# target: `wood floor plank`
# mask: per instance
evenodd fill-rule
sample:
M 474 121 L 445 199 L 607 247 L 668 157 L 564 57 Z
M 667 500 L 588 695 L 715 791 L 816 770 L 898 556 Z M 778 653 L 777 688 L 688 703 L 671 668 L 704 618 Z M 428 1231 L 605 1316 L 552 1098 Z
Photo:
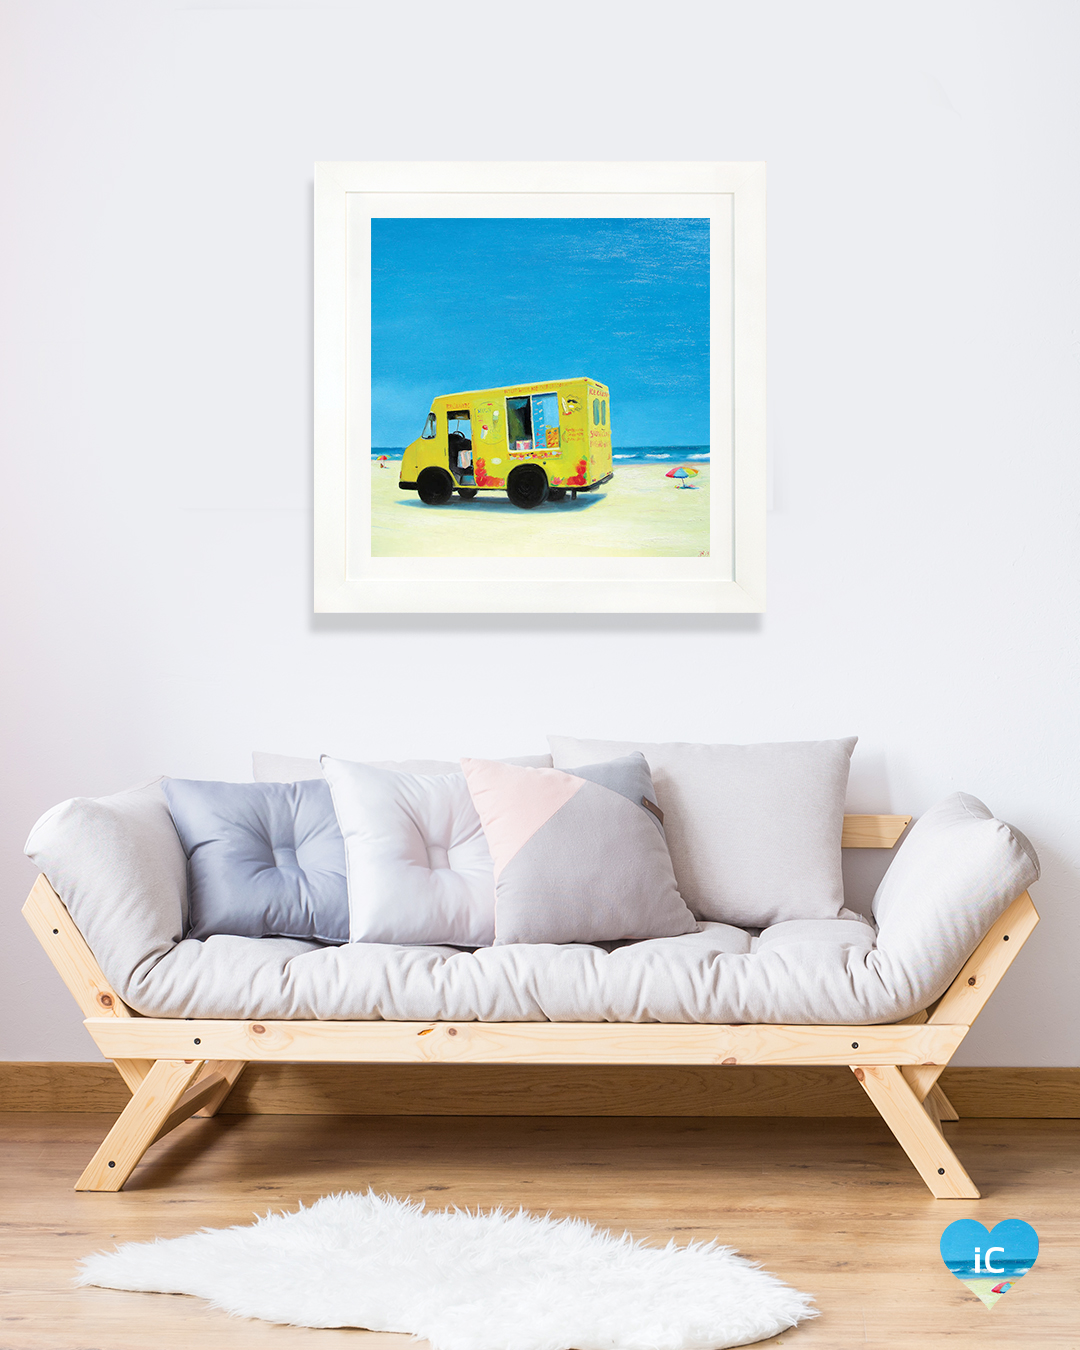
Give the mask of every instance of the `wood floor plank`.
M 175 1350 L 246 1350 L 251 1347 L 405 1350 L 412 1343 L 397 1335 L 268 1327 L 214 1313 L 197 1299 L 69 1287 L 78 1258 L 117 1242 L 176 1236 L 207 1226 L 250 1223 L 256 1213 L 295 1207 L 338 1189 L 366 1189 L 423 1199 L 431 1205 L 508 1206 L 581 1217 L 658 1242 L 719 1238 L 816 1298 L 823 1316 L 763 1345 L 838 1350 L 861 1347 L 919 1350 L 942 1341 L 962 1350 L 1024 1346 L 1076 1347 L 1076 1270 L 1080 1264 L 1080 1124 L 1073 1121 L 962 1120 L 943 1128 L 983 1193 L 982 1201 L 934 1201 L 882 1122 L 869 1119 L 285 1116 L 225 1114 L 186 1122 L 150 1150 L 120 1194 L 75 1193 L 70 1185 L 111 1121 L 102 1114 L 19 1113 L 0 1116 L 0 1347 L 4 1350 Z M 936 1245 L 945 1224 L 964 1216 L 988 1223 L 1019 1216 L 1035 1226 L 1042 1242 L 1039 1263 L 990 1313 L 945 1270 Z

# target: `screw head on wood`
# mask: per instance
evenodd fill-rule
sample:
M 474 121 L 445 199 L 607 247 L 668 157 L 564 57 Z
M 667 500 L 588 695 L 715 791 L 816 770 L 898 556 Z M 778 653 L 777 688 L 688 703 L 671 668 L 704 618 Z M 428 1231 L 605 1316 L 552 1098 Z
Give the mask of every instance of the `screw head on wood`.
M 860 1048 L 859 1047 L 859 1043 L 857 1042 L 853 1042 L 851 1046 L 851 1048 L 856 1049 Z
M 943 1168 L 937 1168 L 939 1176 L 940 1175 L 944 1175 L 945 1173 L 945 1169 Z
M 1008 935 L 1004 935 L 1003 937 L 1003 941 L 1007 941 L 1009 940 L 1009 936 Z
M 196 1045 L 200 1045 L 201 1043 L 201 1039 L 199 1038 L 194 1038 L 194 1044 Z
M 54 935 L 58 935 L 59 930 L 55 927 L 52 931 Z
M 109 1161 L 108 1164 L 109 1168 L 114 1168 L 116 1164 L 115 1165 L 115 1161 Z

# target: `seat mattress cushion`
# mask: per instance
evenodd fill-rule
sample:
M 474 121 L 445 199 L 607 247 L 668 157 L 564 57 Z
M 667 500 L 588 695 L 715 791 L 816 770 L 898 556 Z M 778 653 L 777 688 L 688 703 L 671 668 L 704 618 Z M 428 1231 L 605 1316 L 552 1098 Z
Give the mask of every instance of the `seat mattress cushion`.
M 874 928 L 863 920 L 804 921 L 792 940 L 755 951 L 762 943 L 743 930 L 713 923 L 681 936 L 613 944 L 517 944 L 469 950 L 360 943 L 331 948 L 294 940 L 216 936 L 203 941 L 183 940 L 156 964 L 150 977 L 124 994 L 141 1013 L 149 1016 L 280 1019 L 697 1022 L 761 1021 L 804 1022 L 864 1020 L 857 990 L 861 981 L 847 969 L 861 967 L 874 948 Z
M 359 943 L 330 947 L 299 939 L 214 936 L 203 941 L 183 939 L 186 892 L 185 857 L 159 786 L 106 798 L 74 799 L 50 810 L 35 826 L 26 848 L 61 897 L 112 986 L 131 1007 L 144 1016 L 289 1019 L 693 1022 L 714 1023 L 868 1024 L 895 1021 L 925 1007 L 944 991 L 982 935 L 1038 874 L 1038 862 L 1029 843 L 972 798 L 957 793 L 926 813 L 906 839 L 875 902 L 881 930 L 856 917 L 794 920 L 774 924 L 759 934 L 713 921 L 680 936 L 604 944 L 514 944 L 480 949 Z

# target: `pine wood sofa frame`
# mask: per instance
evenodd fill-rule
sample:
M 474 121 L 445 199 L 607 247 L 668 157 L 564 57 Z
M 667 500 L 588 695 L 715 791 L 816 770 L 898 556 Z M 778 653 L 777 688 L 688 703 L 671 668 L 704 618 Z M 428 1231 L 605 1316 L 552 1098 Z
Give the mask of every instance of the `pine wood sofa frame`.
M 941 1122 L 959 1119 L 937 1081 L 1040 917 L 1027 893 L 1020 894 L 991 928 L 936 1005 L 892 1025 L 748 1025 L 527 1022 L 520 1023 L 359 1021 L 247 1021 L 151 1018 L 135 1013 L 113 990 L 59 896 L 41 874 L 22 911 L 83 1012 L 85 1024 L 105 1058 L 112 1059 L 133 1096 L 77 1182 L 77 1191 L 120 1191 L 150 1146 L 191 1116 L 214 1116 L 249 1062 L 448 1063 L 550 1064 L 848 1066 L 936 1198 L 978 1199 L 980 1194 L 944 1137 Z M 911 816 L 845 816 L 843 847 L 894 847 Z

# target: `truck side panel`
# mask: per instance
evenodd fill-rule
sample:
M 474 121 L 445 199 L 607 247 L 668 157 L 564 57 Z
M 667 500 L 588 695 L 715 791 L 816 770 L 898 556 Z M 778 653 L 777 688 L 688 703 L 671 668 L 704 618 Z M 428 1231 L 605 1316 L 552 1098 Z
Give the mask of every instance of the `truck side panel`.
M 588 442 L 588 482 L 595 482 L 613 471 L 609 392 L 606 386 L 590 381 L 587 388 Z

